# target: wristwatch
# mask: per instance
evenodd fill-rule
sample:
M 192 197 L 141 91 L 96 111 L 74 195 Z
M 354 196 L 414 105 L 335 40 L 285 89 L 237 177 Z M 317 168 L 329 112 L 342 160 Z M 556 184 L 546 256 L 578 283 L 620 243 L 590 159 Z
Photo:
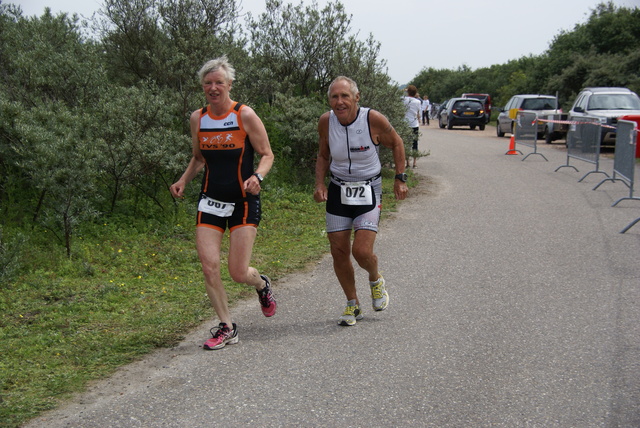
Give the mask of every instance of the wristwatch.
M 406 183 L 407 179 L 407 175 L 406 173 L 403 173 L 395 175 L 395 179 L 397 179 L 403 182 L 404 183 Z
M 264 178 L 261 174 L 256 172 L 256 173 L 253 174 L 258 180 L 261 184 L 264 179 Z

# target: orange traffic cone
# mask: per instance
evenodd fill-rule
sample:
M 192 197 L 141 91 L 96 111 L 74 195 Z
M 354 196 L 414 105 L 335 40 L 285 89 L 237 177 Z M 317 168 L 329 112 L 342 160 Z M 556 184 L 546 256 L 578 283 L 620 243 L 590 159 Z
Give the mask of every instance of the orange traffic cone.
M 509 155 L 516 155 L 520 153 L 519 151 L 515 149 L 515 137 L 512 135 L 510 139 L 509 150 L 504 154 Z

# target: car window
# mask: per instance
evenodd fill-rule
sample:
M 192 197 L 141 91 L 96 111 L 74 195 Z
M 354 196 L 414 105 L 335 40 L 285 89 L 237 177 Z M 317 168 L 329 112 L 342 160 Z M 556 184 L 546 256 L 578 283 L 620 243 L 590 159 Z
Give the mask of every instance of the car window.
M 507 110 L 511 109 L 514 106 L 517 99 L 517 97 L 512 97 L 508 102 L 505 107 L 504 109 Z
M 589 98 L 588 110 L 640 110 L 640 101 L 637 96 L 630 94 L 594 94 Z
M 454 107 L 458 109 L 481 109 L 484 107 L 483 106 L 480 102 L 476 101 L 468 100 L 460 100 L 455 103 Z
M 540 98 L 531 98 L 529 99 L 525 99 L 523 103 L 521 108 L 524 110 L 555 110 L 557 105 L 556 99 Z
M 578 107 L 585 107 L 582 105 L 583 99 L 584 101 L 585 95 L 583 94 L 581 95 L 579 95 L 575 102 L 573 107 L 571 108 L 574 109 Z
M 467 98 L 471 98 L 480 100 L 481 102 L 485 103 L 488 97 L 485 95 L 468 95 L 464 96 Z

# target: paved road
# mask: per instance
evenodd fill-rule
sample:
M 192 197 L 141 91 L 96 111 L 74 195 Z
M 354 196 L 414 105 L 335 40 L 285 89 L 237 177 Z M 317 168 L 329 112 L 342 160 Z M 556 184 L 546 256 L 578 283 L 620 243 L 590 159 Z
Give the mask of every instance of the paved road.
M 197 330 L 175 348 L 158 352 L 141 362 L 125 367 L 110 379 L 93 385 L 88 392 L 64 408 L 32 422 L 33 427 L 207 427 L 211 426 L 356 427 L 418 426 L 423 427 L 640 427 L 640 224 L 623 235 L 618 232 L 640 214 L 640 200 L 609 206 L 629 191 L 621 183 L 606 183 L 594 192 L 591 188 L 604 177 L 596 173 L 577 183 L 591 165 L 574 161 L 580 172 L 567 168 L 553 172 L 567 160 L 563 149 L 544 145 L 539 149 L 549 159 L 505 155 L 509 140 L 495 137 L 491 127 L 484 131 L 442 130 L 433 125 L 422 128 L 421 149 L 432 152 L 415 170 L 424 180 L 393 218 L 385 221 L 376 246 L 391 297 L 390 309 L 379 314 L 367 309 L 364 320 L 349 329 L 335 324 L 345 303 L 327 257 L 313 270 L 282 279 L 276 284 L 279 312 L 273 319 L 263 319 L 256 300 L 243 303 L 234 312 L 240 328 L 240 344 L 213 353 L 200 349 L 210 324 Z M 363 301 L 368 301 L 366 278 L 361 270 L 358 285 Z M 604 159 L 600 170 L 611 171 L 612 163 Z

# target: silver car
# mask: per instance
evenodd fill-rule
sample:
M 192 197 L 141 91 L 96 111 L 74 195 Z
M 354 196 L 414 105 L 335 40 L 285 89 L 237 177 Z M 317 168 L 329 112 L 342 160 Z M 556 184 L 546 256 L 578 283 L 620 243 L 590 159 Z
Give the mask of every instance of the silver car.
M 535 94 L 522 94 L 513 96 L 508 102 L 505 107 L 501 109 L 497 119 L 496 128 L 497 136 L 502 137 L 507 133 L 515 134 L 514 124 L 518 111 L 524 111 L 536 113 L 539 116 L 544 116 L 562 113 L 558 106 L 558 102 L 556 96 Z M 545 130 L 545 124 L 542 122 L 538 122 L 538 136 L 543 137 Z
M 598 117 L 602 125 L 601 132 L 601 141 L 602 145 L 615 145 L 616 127 L 619 118 L 626 115 L 640 115 L 640 99 L 637 94 L 626 88 L 616 87 L 594 87 L 583 89 L 578 95 L 569 113 L 569 121 L 575 121 L 585 116 Z

